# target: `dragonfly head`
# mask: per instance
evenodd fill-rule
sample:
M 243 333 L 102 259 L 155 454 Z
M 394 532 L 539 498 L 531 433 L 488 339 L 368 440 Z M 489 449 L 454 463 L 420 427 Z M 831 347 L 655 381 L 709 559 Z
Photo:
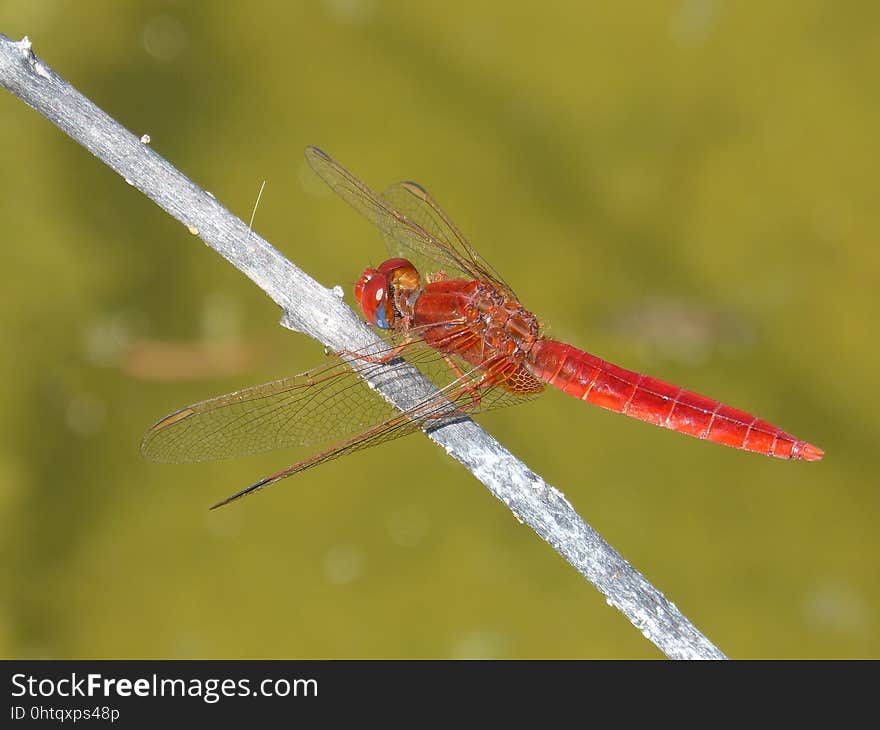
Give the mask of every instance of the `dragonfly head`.
M 378 269 L 367 268 L 354 286 L 355 296 L 368 322 L 381 329 L 392 329 L 403 316 L 411 314 L 415 300 L 421 288 L 421 280 L 418 272 L 408 260 L 401 258 L 394 258 L 383 262 Z

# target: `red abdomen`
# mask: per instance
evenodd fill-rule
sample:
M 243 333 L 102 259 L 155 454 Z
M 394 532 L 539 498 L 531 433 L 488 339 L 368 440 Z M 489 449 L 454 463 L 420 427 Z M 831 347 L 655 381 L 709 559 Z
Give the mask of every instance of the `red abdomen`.
M 822 450 L 785 432 L 776 426 L 747 413 L 663 381 L 618 367 L 590 354 L 560 342 L 543 339 L 535 343 L 528 359 L 528 367 L 534 375 L 573 396 L 616 412 L 702 439 L 779 458 L 814 461 L 823 458 Z

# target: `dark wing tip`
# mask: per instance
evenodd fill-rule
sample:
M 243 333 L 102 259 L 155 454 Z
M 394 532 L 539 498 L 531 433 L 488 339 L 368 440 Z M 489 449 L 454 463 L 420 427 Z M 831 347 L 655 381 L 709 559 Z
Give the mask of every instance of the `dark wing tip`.
M 427 200 L 430 197 L 428 192 L 424 186 L 414 181 L 401 181 L 399 184 L 417 197 L 423 200 Z
M 217 509 L 240 499 L 251 494 L 278 479 L 278 474 L 265 478 L 247 487 L 236 492 L 211 506 L 208 511 Z
M 143 457 L 151 461 L 158 462 L 174 461 L 169 459 L 167 454 L 164 454 L 156 449 L 157 437 L 164 433 L 166 429 L 173 426 L 191 416 L 194 412 L 191 407 L 186 407 L 164 417 L 157 422 L 147 431 L 142 440 L 140 446 L 140 452 Z
M 329 155 L 317 146 L 310 145 L 305 148 L 305 158 L 310 162 L 315 159 L 320 159 L 324 161 L 332 161 Z

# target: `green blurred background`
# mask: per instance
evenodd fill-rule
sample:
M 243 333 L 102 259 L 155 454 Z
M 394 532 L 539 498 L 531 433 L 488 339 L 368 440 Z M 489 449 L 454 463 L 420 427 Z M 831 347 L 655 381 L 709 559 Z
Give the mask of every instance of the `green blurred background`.
M 485 427 L 568 497 L 580 514 L 732 657 L 875 657 L 880 649 L 877 427 L 878 208 L 880 8 L 876 3 L 675 1 L 600 3 L 397 3 L 361 0 L 290 3 L 16 1 L 0 5 L 0 31 L 15 39 L 29 34 L 39 55 L 91 99 L 247 221 L 262 180 L 268 180 L 254 227 L 302 268 L 327 286 L 350 283 L 386 253 L 378 233 L 314 181 L 303 164 L 303 147 L 316 143 L 375 188 L 410 178 L 424 183 L 556 338 L 751 411 L 827 449 L 820 464 L 788 463 L 707 444 L 585 406 L 559 393 L 481 418 Z M 419 435 L 327 464 L 231 508 L 208 513 L 207 505 L 304 454 L 279 452 L 211 465 L 157 465 L 140 459 L 139 438 L 155 419 L 186 403 L 309 368 L 324 359 L 319 344 L 278 327 L 279 311 L 257 288 L 144 197 L 17 99 L 0 93 L 3 353 L 0 382 L 0 656 L 19 657 L 655 657 L 661 654 L 585 581 L 441 450 Z

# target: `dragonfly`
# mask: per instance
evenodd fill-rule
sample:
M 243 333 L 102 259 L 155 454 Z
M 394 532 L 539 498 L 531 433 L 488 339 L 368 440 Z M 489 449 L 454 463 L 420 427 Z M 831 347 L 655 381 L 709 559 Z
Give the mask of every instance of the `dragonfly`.
M 391 257 L 375 268 L 367 267 L 354 285 L 354 296 L 367 322 L 383 335 L 380 344 L 358 352 L 332 353 L 322 365 L 300 374 L 195 403 L 162 418 L 145 434 L 141 448 L 144 457 L 158 462 L 191 462 L 233 457 L 282 448 L 330 443 L 325 448 L 227 497 L 211 508 L 222 506 L 326 461 L 439 424 L 451 416 L 468 416 L 535 398 L 549 385 L 590 404 L 696 438 L 781 459 L 816 461 L 824 456 L 823 450 L 756 416 L 662 380 L 618 366 L 571 345 L 545 336 L 538 318 L 521 304 L 513 290 L 475 249 L 430 194 L 419 183 L 397 182 L 380 196 L 317 147 L 306 148 L 306 162 L 331 189 L 382 232 Z M 434 393 L 400 412 L 366 384 L 362 376 L 379 377 L 401 361 L 416 366 L 436 387 Z

